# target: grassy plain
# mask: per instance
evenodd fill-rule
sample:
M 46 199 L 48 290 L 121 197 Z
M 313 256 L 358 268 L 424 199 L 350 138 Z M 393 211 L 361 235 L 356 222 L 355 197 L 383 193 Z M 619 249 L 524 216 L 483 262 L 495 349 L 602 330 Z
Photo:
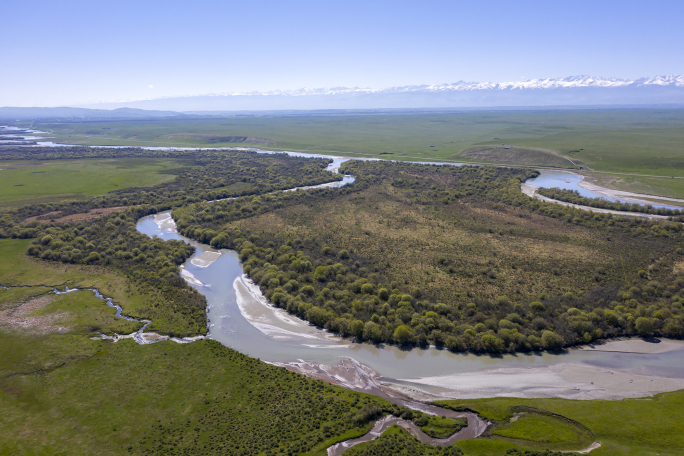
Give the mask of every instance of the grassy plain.
M 386 405 L 383 400 L 331 387 L 246 357 L 209 340 L 183 345 L 167 342 L 141 347 L 128 340 L 117 343 L 89 340 L 93 332 L 131 332 L 137 325 L 112 319 L 113 311 L 87 291 L 53 297 L 29 316 L 52 318 L 51 322 L 68 330 L 41 332 L 1 327 L 0 335 L 0 454 L 269 454 L 324 453 L 325 447 L 343 437 L 352 438 L 367 431 L 368 425 L 353 419 L 365 406 Z M 362 256 L 387 258 L 387 265 L 379 265 L 383 274 L 395 281 L 409 280 L 432 293 L 456 293 L 465 299 L 468 290 L 492 299 L 504 290 L 519 290 L 513 300 L 529 300 L 552 287 L 558 294 L 594 284 L 596 271 L 602 267 L 610 280 L 620 280 L 624 263 L 637 268 L 629 256 L 640 252 L 617 246 L 586 227 L 481 201 L 462 200 L 436 207 L 415 205 L 410 191 L 392 183 L 372 186 L 361 194 L 350 194 L 324 203 L 315 199 L 284 211 L 251 218 L 238 224 L 263 231 L 299 230 L 301 236 L 328 242 L 336 249 L 353 245 Z M 476 410 L 486 417 L 502 421 L 500 429 L 506 435 L 461 442 L 457 445 L 467 455 L 501 454 L 509 448 L 548 448 L 550 443 L 575 447 L 565 423 L 538 418 L 511 423 L 511 406 L 526 405 L 560 414 L 587 426 L 603 446 L 591 454 L 682 454 L 684 445 L 680 429 L 684 391 L 639 400 L 599 401 L 530 400 L 502 398 L 473 401 L 452 401 L 448 405 Z M 122 304 L 127 314 L 150 298 L 106 267 L 50 263 L 25 256 L 30 240 L 0 239 L 0 284 L 26 287 L 0 291 L 0 313 L 46 293 L 49 286 L 95 287 Z M 447 454 L 413 442 L 409 444 L 423 454 Z M 449 264 L 473 274 L 458 274 L 448 269 Z M 369 454 L 360 446 L 351 454 Z M 523 269 L 512 268 L 523 262 Z
M 601 443 L 601 448 L 592 451 L 591 455 L 678 455 L 684 453 L 684 436 L 680 431 L 680 424 L 684 416 L 684 390 L 640 399 L 626 399 L 618 401 L 602 400 L 581 401 L 560 399 L 535 399 L 501 398 L 467 400 L 439 401 L 440 405 L 458 409 L 464 407 L 476 411 L 486 418 L 497 422 L 494 433 L 499 429 L 508 429 L 511 436 L 519 437 L 526 436 L 537 440 L 553 438 L 562 439 L 570 435 L 566 428 L 534 437 L 535 428 L 529 430 L 524 427 L 507 426 L 517 409 L 510 409 L 517 406 L 532 407 L 560 415 L 580 423 L 591 431 L 593 439 Z M 500 446 L 504 450 L 506 445 L 513 446 L 508 442 L 503 442 L 494 436 L 487 439 L 468 441 L 457 444 L 467 452 L 475 451 L 477 447 Z M 551 423 L 552 418 L 545 418 L 545 426 L 559 426 Z
M 130 311 L 143 306 L 150 297 L 142 293 L 122 276 L 103 267 L 68 264 L 58 264 L 37 260 L 26 255 L 26 250 L 30 244 L 30 240 L 16 239 L 0 239 L 0 286 L 58 287 L 62 291 L 66 285 L 72 288 L 98 288 L 103 295 L 110 297 Z M 2 290 L 0 293 L 21 294 L 17 289 Z
M 10 205 L 14 206 L 39 202 L 49 202 L 67 199 L 79 199 L 129 187 L 149 186 L 173 180 L 177 175 L 170 173 L 163 173 L 180 166 L 178 161 L 169 159 L 128 158 L 122 159 L 76 160 L 61 160 L 22 162 L 0 162 L 0 203 L 0 207 Z
M 352 115 L 269 117 L 246 116 L 206 119 L 37 124 L 39 128 L 52 132 L 59 142 L 101 145 L 107 144 L 210 147 L 253 146 L 264 149 L 304 151 L 314 153 L 410 160 L 520 164 L 539 166 L 577 167 L 561 157 L 569 158 L 578 165 L 588 166 L 599 172 L 620 175 L 637 175 L 613 184 L 617 189 L 636 190 L 643 181 L 639 174 L 670 177 L 684 177 L 684 109 L 607 109 L 603 110 L 478 111 L 451 113 L 387 113 Z M 664 196 L 684 196 L 684 184 L 660 185 L 650 183 L 651 190 Z M 471 146 L 498 145 L 502 143 L 518 147 L 473 156 Z M 230 135 L 268 139 L 267 143 L 220 142 Z M 548 151 L 562 159 L 550 157 Z

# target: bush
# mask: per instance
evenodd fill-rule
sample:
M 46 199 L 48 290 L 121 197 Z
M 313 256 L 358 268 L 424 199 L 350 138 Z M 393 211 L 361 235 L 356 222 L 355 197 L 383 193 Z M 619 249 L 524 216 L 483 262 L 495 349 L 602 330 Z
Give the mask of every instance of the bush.
M 562 348 L 563 344 L 563 339 L 559 335 L 552 331 L 545 330 L 542 334 L 542 342 L 545 349 L 552 350 L 558 349 Z

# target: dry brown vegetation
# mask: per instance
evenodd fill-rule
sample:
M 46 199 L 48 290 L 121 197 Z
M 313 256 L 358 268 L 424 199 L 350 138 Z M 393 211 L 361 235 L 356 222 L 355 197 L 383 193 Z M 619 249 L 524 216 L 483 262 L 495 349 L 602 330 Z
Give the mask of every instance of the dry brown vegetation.
M 208 205 L 204 203 L 185 206 L 172 213 L 182 234 L 214 246 L 239 249 L 245 270 L 275 304 L 333 331 L 375 341 L 445 345 L 455 350 L 504 351 L 557 348 L 609 336 L 638 334 L 680 337 L 684 334 L 681 290 L 684 279 L 670 274 L 683 249 L 677 248 L 684 233 L 681 223 L 628 219 L 541 203 L 520 193 L 520 183 L 536 172 L 504 168 L 442 167 L 380 162 L 347 162 L 344 171 L 359 177 L 358 182 L 341 190 L 324 190 L 245 198 Z
M 27 222 L 37 221 L 41 223 L 77 223 L 96 219 L 108 215 L 119 212 L 122 212 L 129 208 L 129 206 L 117 206 L 119 207 L 97 208 L 90 210 L 87 212 L 65 215 L 60 211 L 55 211 L 39 216 L 34 216 L 26 218 L 24 222 L 29 223 Z

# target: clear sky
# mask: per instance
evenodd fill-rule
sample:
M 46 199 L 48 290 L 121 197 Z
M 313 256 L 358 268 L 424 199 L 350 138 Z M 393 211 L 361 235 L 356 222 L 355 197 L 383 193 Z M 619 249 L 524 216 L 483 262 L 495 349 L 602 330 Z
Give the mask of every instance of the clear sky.
M 460 81 L 499 82 L 585 74 L 629 79 L 666 74 L 684 74 L 684 0 L 673 1 L 551 1 L 322 1 L 165 1 L 125 0 L 79 1 L 3 0 L 0 6 L 0 106 L 52 106 L 199 94 L 342 86 L 379 88 L 399 85 L 443 83 Z

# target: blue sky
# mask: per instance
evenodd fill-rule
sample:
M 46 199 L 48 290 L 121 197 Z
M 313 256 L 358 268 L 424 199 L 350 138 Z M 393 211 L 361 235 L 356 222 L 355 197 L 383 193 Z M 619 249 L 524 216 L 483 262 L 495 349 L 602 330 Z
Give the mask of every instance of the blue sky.
M 496 82 L 586 74 L 630 79 L 661 74 L 684 74 L 684 1 L 471 1 L 238 1 L 54 1 L 4 0 L 0 8 L 0 106 L 50 106 L 197 94 L 343 86 L 375 87 L 467 81 Z

